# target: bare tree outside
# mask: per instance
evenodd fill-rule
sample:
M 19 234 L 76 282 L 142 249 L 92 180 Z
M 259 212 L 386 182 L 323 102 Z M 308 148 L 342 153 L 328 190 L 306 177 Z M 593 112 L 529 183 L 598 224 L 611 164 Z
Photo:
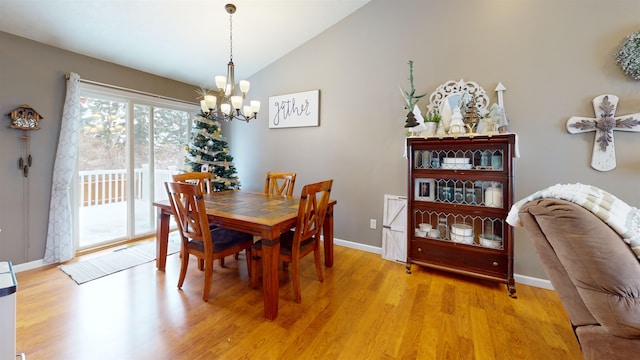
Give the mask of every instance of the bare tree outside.
M 80 147 L 83 151 L 79 165 L 79 171 L 118 169 L 122 167 L 126 159 L 127 115 L 127 103 L 91 98 L 81 98 L 83 112 L 81 120 L 83 124 L 79 138 Z M 150 139 L 149 124 L 152 110 L 154 117 L 154 145 L 155 165 L 156 169 L 168 169 L 172 167 L 181 168 L 184 161 L 184 149 L 188 141 L 188 126 L 191 116 L 188 112 L 164 108 L 136 105 L 134 113 L 134 130 L 130 133 L 134 134 L 134 163 L 140 164 L 150 157 L 147 150 Z

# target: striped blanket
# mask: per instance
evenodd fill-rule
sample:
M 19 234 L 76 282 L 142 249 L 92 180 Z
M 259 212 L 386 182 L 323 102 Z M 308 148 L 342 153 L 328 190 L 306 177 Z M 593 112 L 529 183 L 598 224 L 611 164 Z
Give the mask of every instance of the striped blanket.
M 519 219 L 518 213 L 521 207 L 526 203 L 533 200 L 543 198 L 557 198 L 575 203 L 590 211 L 607 224 L 622 237 L 640 260 L 640 210 L 630 206 L 613 195 L 605 191 L 593 186 L 576 183 L 577 184 L 558 184 L 539 191 L 519 201 L 512 206 L 506 220 L 512 226 L 522 226 Z

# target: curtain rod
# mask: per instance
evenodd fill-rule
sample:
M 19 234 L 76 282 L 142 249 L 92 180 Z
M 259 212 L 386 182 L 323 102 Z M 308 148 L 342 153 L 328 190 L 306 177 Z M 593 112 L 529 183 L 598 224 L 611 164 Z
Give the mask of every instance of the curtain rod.
M 149 96 L 151 97 L 183 103 L 191 105 L 198 105 L 197 103 L 169 97 L 155 94 L 133 89 L 118 86 L 84 79 L 81 78 L 79 81 L 85 83 L 109 88 L 119 90 L 135 93 L 141 95 Z M 65 74 L 65 79 L 69 81 L 70 73 Z

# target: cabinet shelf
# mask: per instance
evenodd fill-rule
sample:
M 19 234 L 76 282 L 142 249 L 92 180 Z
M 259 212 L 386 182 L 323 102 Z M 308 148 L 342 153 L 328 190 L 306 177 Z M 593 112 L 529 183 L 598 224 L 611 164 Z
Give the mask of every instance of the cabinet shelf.
M 415 238 L 430 238 L 436 240 L 445 241 L 468 245 L 497 249 L 502 249 L 503 245 L 502 241 L 505 223 L 502 218 L 495 218 L 472 213 L 457 213 L 416 209 L 413 213 L 414 217 L 413 223 L 418 225 L 414 231 Z M 420 224 L 426 224 L 436 231 L 424 233 L 420 232 Z M 482 232 L 476 234 L 475 229 L 482 229 Z
M 409 158 L 409 191 L 407 272 L 411 273 L 411 264 L 427 266 L 483 278 L 487 278 L 506 283 L 510 296 L 515 297 L 515 285 L 513 277 L 513 230 L 504 221 L 513 202 L 513 155 L 515 139 L 514 133 L 501 135 L 457 138 L 410 138 L 407 142 Z

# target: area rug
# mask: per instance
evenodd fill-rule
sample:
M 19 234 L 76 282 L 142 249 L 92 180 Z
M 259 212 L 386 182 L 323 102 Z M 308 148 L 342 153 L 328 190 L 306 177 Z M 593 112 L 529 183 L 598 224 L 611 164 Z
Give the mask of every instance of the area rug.
M 60 269 L 68 275 L 78 284 L 82 284 L 126 269 L 152 261 L 156 259 L 156 246 L 155 242 L 135 245 L 119 249 L 105 255 L 90 259 L 66 265 L 61 265 Z M 180 247 L 179 243 L 173 241 L 169 241 L 168 248 L 168 255 L 178 252 Z

